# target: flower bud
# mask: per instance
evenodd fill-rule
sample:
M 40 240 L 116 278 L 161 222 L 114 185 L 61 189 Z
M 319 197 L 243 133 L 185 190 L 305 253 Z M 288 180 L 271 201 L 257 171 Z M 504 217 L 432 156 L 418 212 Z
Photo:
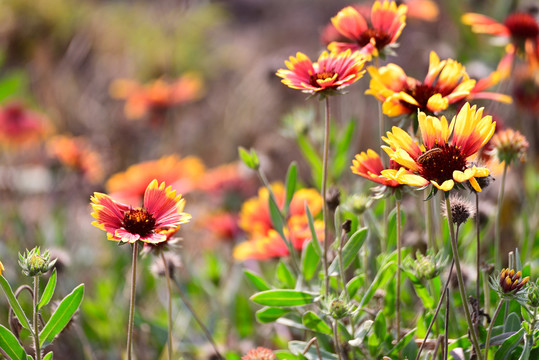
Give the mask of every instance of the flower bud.
M 500 162 L 504 162 L 509 165 L 510 164 L 517 159 L 524 163 L 529 144 L 525 137 L 518 131 L 511 129 L 505 129 L 495 134 L 490 141 L 495 149 Z
M 528 299 L 527 301 L 530 306 L 535 308 L 539 307 L 539 279 L 536 283 L 530 282 L 529 290 L 527 296 L 528 294 Z
M 505 294 L 515 294 L 519 292 L 522 288 L 529 280 L 529 276 L 521 279 L 521 271 L 515 272 L 514 268 L 510 270 L 508 269 L 503 269 L 500 274 L 499 280 L 499 284 L 501 288 Z
M 48 250 L 41 254 L 38 246 L 29 251 L 27 249 L 25 255 L 19 253 L 19 265 L 21 266 L 23 274 L 30 277 L 43 275 L 51 269 L 56 263 L 56 259 L 50 261 L 50 254 Z
M 348 316 L 348 308 L 344 301 L 340 300 L 335 300 L 331 302 L 330 307 L 330 312 L 331 316 L 335 319 L 341 319 L 347 316 Z

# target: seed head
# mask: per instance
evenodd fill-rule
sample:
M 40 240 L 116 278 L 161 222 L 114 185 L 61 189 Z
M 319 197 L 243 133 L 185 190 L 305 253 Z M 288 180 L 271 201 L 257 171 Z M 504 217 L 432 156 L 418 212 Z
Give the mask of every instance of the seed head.
M 466 222 L 470 218 L 475 217 L 475 210 L 471 203 L 465 199 L 458 196 L 451 196 L 450 199 L 451 211 L 451 215 L 453 223 L 459 226 Z M 444 203 L 443 210 L 444 216 L 448 216 L 447 210 Z

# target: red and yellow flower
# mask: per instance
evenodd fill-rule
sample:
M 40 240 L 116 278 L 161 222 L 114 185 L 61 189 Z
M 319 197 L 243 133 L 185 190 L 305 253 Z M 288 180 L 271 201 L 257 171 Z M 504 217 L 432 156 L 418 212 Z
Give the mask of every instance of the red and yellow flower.
M 239 260 L 252 259 L 257 259 L 261 260 L 288 255 L 288 248 L 278 232 L 273 228 L 268 205 L 269 193 L 266 188 L 261 188 L 257 197 L 247 200 L 242 206 L 239 223 L 241 228 L 247 233 L 248 240 L 236 246 L 234 250 L 234 257 Z M 291 242 L 295 249 L 302 249 L 304 243 L 312 238 L 305 209 L 305 203 L 315 218 L 322 210 L 322 197 L 315 189 L 300 189 L 294 195 L 291 201 L 286 225 L 283 230 L 287 239 Z M 276 183 L 271 186 L 278 205 L 281 209 L 285 199 L 285 190 L 282 183 Z M 323 222 L 316 219 L 314 225 L 319 239 L 323 239 Z
M 106 232 L 108 239 L 113 241 L 129 243 L 140 241 L 144 243 L 157 244 L 166 241 L 170 235 L 178 230 L 180 225 L 190 221 L 191 216 L 183 211 L 186 201 L 170 187 L 166 187 L 164 182 L 160 184 L 154 179 L 145 189 L 143 207 L 134 207 L 117 202 L 108 195 L 97 192 L 91 197 L 92 215 L 96 220 L 91 224 Z
M 362 77 L 365 71 L 363 69 L 366 57 L 356 52 L 353 53 L 349 50 L 339 54 L 324 52 L 319 57 L 318 62 L 313 63 L 305 54 L 298 52 L 295 58 L 291 56 L 285 63 L 288 69 L 278 69 L 276 75 L 282 78 L 282 83 L 291 88 L 301 90 L 306 93 L 323 95 L 321 96 L 331 95 L 354 83 Z
M 447 191 L 451 190 L 456 182 L 461 183 L 468 181 L 479 193 L 481 189 L 475 178 L 488 176 L 489 172 L 487 168 L 477 167 L 469 161 L 492 136 L 495 130 L 495 123 L 490 116 L 483 116 L 483 108 L 477 109 L 466 103 L 449 125 L 444 115 L 440 118 L 429 116 L 422 112 L 417 115 L 422 139 L 422 145 L 417 144 L 408 133 L 397 127 L 393 127 L 392 132 L 387 132 L 387 137 L 383 137 L 383 141 L 389 145 L 383 147 L 393 161 L 397 162 L 402 168 L 398 170 L 383 170 L 382 175 L 400 183 L 418 187 L 422 187 L 431 184 L 440 190 Z
M 178 155 L 169 155 L 156 160 L 144 162 L 131 166 L 124 172 L 117 173 L 110 177 L 105 186 L 108 193 L 115 198 L 122 202 L 135 206 L 140 204 L 147 185 L 152 179 L 156 179 L 160 182 L 164 182 L 171 185 L 173 189 L 183 194 L 186 194 L 195 188 L 197 183 L 202 177 L 205 171 L 205 166 L 198 157 L 190 156 L 181 159 Z
M 124 79 L 119 79 L 113 82 L 110 88 L 110 94 L 114 98 L 127 100 L 124 108 L 125 116 L 129 119 L 139 119 L 149 114 L 163 111 L 179 104 L 198 100 L 203 94 L 203 87 L 201 79 L 198 75 L 192 74 L 186 74 L 169 84 L 162 79 L 158 79 L 148 84 L 142 85 L 135 81 Z
M 50 130 L 50 125 L 47 118 L 43 115 L 28 109 L 20 103 L 16 102 L 12 102 L 0 108 L 0 142 L 6 146 L 29 145 L 38 142 L 44 138 Z
M 482 90 L 491 83 L 481 84 L 481 88 L 476 88 L 476 80 L 470 78 L 463 65 L 452 59 L 440 60 L 435 52 L 431 52 L 428 73 L 422 82 L 406 75 L 403 69 L 394 63 L 378 68 L 372 66 L 367 69 L 371 76 L 370 87 L 365 93 L 372 95 L 383 103 L 382 107 L 383 113 L 391 117 L 407 114 L 415 114 L 418 110 L 427 113 L 435 114 L 448 108 L 449 105 L 465 99 L 477 97 L 488 97 Z M 510 97 L 492 95 L 490 98 L 503 101 L 510 101 Z
M 351 168 L 353 173 L 383 185 L 391 187 L 396 187 L 401 185 L 398 181 L 387 178 L 380 173 L 385 169 L 379 156 L 376 152 L 369 148 L 367 151 L 356 155 Z M 393 161 L 391 161 L 391 168 L 400 167 Z
M 59 135 L 52 138 L 47 141 L 47 149 L 50 155 L 61 163 L 68 167 L 76 170 L 82 173 L 83 175 L 89 182 L 94 183 L 100 182 L 103 178 L 103 171 L 102 162 L 98 153 L 92 150 L 87 140 L 82 137 L 76 137 L 64 135 Z
M 370 24 L 368 24 L 366 20 L 356 8 L 349 6 L 341 10 L 336 16 L 331 19 L 332 24 L 337 30 L 346 40 L 332 42 L 328 45 L 329 51 L 342 52 L 348 50 L 356 51 L 371 56 L 378 56 L 381 51 L 385 48 L 394 44 L 400 35 L 405 25 L 407 7 L 404 5 L 397 6 L 395 1 L 375 1 L 371 9 Z

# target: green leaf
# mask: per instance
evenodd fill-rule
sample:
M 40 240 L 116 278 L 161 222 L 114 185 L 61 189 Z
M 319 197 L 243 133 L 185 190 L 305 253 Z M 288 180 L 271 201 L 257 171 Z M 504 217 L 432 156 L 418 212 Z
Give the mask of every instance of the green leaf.
M 318 315 L 311 311 L 308 311 L 303 315 L 302 320 L 303 324 L 308 328 L 316 332 L 323 333 L 323 334 L 332 335 L 332 331 L 331 327 L 318 316 Z
M 241 338 L 245 338 L 252 334 L 254 329 L 253 318 L 252 313 L 249 308 L 249 304 L 247 299 L 241 294 L 237 294 L 235 297 L 234 312 L 234 320 L 235 328 L 237 332 Z
M 275 350 L 274 353 L 277 359 L 282 360 L 297 360 L 298 358 L 297 356 L 293 354 L 288 351 L 284 350 Z
M 245 276 L 249 279 L 252 284 L 256 289 L 256 290 L 261 291 L 269 290 L 271 289 L 267 282 L 260 276 L 248 270 L 244 270 L 244 272 Z
M 397 216 L 396 209 L 393 209 L 390 213 L 389 215 L 387 227 L 387 245 L 388 249 L 391 249 L 396 247 L 396 228 L 397 222 L 396 220 Z M 401 211 L 401 229 L 404 229 L 405 221 L 405 212 L 402 208 Z
M 57 274 L 56 269 L 55 267 L 45 288 L 40 301 L 37 307 L 38 310 L 47 305 L 50 301 L 54 293 L 57 280 Z
M 52 360 L 53 358 L 53 353 L 52 351 L 48 353 L 43 357 L 43 360 Z
M 81 284 L 63 299 L 56 310 L 52 315 L 40 333 L 40 346 L 42 346 L 46 343 L 50 343 L 54 338 L 57 335 L 63 330 L 79 307 L 82 301 L 84 293 L 84 284 Z
M 525 336 L 524 339 L 524 346 L 523 351 L 520 357 L 519 356 L 519 360 L 528 360 L 530 357 L 531 351 L 534 344 L 533 343 L 533 336 L 531 340 L 529 336 Z
M 503 342 L 503 343 L 496 352 L 494 356 L 494 360 L 498 360 L 509 359 L 512 352 L 519 344 L 521 340 L 524 335 L 524 328 L 521 328 L 518 332 L 513 335 Z
M 379 349 L 382 345 L 387 335 L 386 322 L 385 316 L 383 312 L 379 312 L 375 319 L 373 326 L 373 332 L 369 335 L 367 344 L 368 344 L 369 351 L 372 355 L 377 354 Z
M 241 147 L 239 147 L 238 150 L 239 156 L 243 163 L 248 167 L 252 169 L 255 169 L 254 165 L 254 161 L 249 153 L 245 148 Z
M 345 270 L 351 265 L 353 261 L 356 257 L 359 251 L 363 245 L 367 237 L 368 232 L 366 227 L 357 230 L 350 238 L 346 243 L 343 248 L 343 254 L 342 252 L 343 260 L 343 265 Z M 338 259 L 335 259 L 332 263 L 329 268 L 329 273 L 331 274 L 338 271 Z
M 274 196 L 269 196 L 268 199 L 270 214 L 271 220 L 273 227 L 280 235 L 287 245 L 288 247 L 288 241 L 285 235 L 283 230 L 284 226 L 283 217 L 273 197 Z
M 298 355 L 304 352 L 308 342 L 298 341 L 290 341 L 288 345 L 290 351 L 294 354 Z M 316 344 L 313 344 L 309 349 L 304 355 L 308 360 L 319 360 L 318 354 L 316 348 Z M 323 360 L 338 360 L 338 357 L 334 354 L 328 352 L 323 349 L 319 349 Z
M 32 333 L 32 330 L 27 317 L 18 301 L 15 296 L 8 282 L 4 277 L 0 275 L 0 286 L 2 287 L 10 305 L 23 327 L 31 331 Z
M 260 292 L 253 295 L 250 299 L 254 302 L 261 305 L 268 306 L 286 307 L 307 305 L 314 302 L 315 296 L 314 294 L 300 291 L 292 290 L 278 289 L 276 290 L 269 290 Z
M 276 274 L 277 278 L 282 285 L 286 288 L 290 289 L 294 289 L 296 281 L 296 278 L 292 273 L 286 264 L 281 260 L 278 265 L 276 270 Z
M 5 352 L 7 356 L 13 360 L 27 360 L 27 355 L 24 349 L 20 344 L 17 339 L 7 328 L 0 324 L 0 348 Z
M 22 71 L 17 71 L 3 76 L 2 80 L 0 82 L 0 101 L 1 101 L 13 96 L 22 97 L 27 90 L 26 89 L 28 85 L 28 78 L 26 74 Z
M 349 121 L 345 129 L 344 128 L 344 133 L 336 142 L 335 154 L 333 158 L 332 165 L 332 173 L 335 178 L 339 178 L 339 177 L 347 166 L 349 161 L 349 156 L 350 144 L 354 133 L 356 121 L 353 119 Z
M 317 253 L 314 247 L 313 240 L 310 240 L 304 247 L 302 254 L 302 258 L 301 263 L 302 273 L 304 278 L 307 282 L 311 280 L 315 274 L 317 269 L 320 262 L 320 257 Z
M 297 184 L 297 166 L 295 162 L 292 162 L 289 167 L 287 172 L 286 181 L 286 192 L 284 208 L 284 213 L 287 214 L 288 212 L 289 206 L 291 202 L 295 192 Z
M 319 257 L 321 257 L 323 253 L 317 235 L 314 225 L 314 220 L 309 208 L 307 202 L 305 202 L 305 210 L 307 215 L 309 226 L 311 233 L 313 245 L 314 249 Z
M 290 312 L 290 310 L 289 309 L 274 307 L 264 307 L 256 312 L 256 316 L 257 320 L 261 323 L 270 323 L 276 321 L 276 320 Z
M 306 136 L 302 134 L 298 134 L 297 139 L 298 144 L 301 151 L 303 155 L 307 161 L 309 163 L 313 178 L 313 182 L 320 185 L 322 177 L 322 160 L 316 149 L 309 141 Z
M 412 274 L 408 272 L 404 272 L 407 276 L 412 282 L 414 287 L 414 289 L 417 295 L 421 300 L 423 304 L 424 307 L 428 309 L 433 309 L 435 305 L 435 303 L 434 299 L 429 292 L 423 283 Z
M 352 299 L 363 285 L 365 280 L 365 276 L 366 275 L 362 274 L 351 279 L 346 286 L 349 294 Z
M 403 336 L 400 340 L 390 352 L 390 355 L 396 356 L 400 355 L 399 354 L 414 337 L 416 330 L 417 329 L 412 329 L 412 330 L 408 332 L 405 336 Z
M 394 277 L 396 269 L 396 264 L 393 262 L 387 262 L 378 272 L 366 293 L 364 295 L 359 305 L 359 309 L 361 309 L 372 299 L 377 289 L 385 285 L 388 281 Z
M 521 327 L 521 322 L 519 316 L 515 313 L 513 312 L 508 315 L 504 325 L 503 332 L 505 332 L 518 331 Z

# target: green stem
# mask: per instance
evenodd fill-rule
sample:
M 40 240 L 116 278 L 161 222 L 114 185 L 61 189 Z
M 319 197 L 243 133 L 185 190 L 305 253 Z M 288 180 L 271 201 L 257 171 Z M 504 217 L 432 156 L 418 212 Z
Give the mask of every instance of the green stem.
M 476 225 L 476 297 L 478 306 L 479 309 L 480 300 L 480 281 L 481 277 L 480 260 L 480 230 L 479 207 L 479 193 L 475 191 L 476 203 L 476 217 L 475 221 Z
M 33 302 L 33 323 L 34 329 L 33 333 L 35 354 L 35 360 L 41 360 L 42 356 L 40 345 L 39 334 L 39 328 L 38 324 L 39 318 L 39 312 L 37 308 L 38 303 L 39 299 L 39 276 L 35 275 L 34 278 Z
M 435 246 L 433 230 L 432 225 L 433 227 L 432 220 L 432 202 L 430 201 L 426 201 L 425 203 L 426 219 L 426 224 L 428 239 L 428 248 L 435 253 L 436 251 L 436 246 Z M 424 193 L 426 198 L 428 194 L 428 193 L 426 189 Z
M 338 259 L 341 280 L 343 288 L 347 301 L 349 303 L 351 299 L 347 287 L 347 283 L 346 279 L 344 266 L 343 261 L 343 250 L 344 244 L 346 237 L 346 232 L 343 227 L 339 246 Z M 355 329 L 354 318 L 352 314 L 349 317 L 350 321 L 351 331 L 352 339 L 355 334 Z
M 397 339 L 398 343 L 400 339 L 400 327 L 401 311 L 400 307 L 401 287 L 401 276 L 402 256 L 401 225 L 400 200 L 396 199 L 396 231 L 397 253 L 397 262 L 396 297 L 396 319 Z
M 490 341 L 492 330 L 494 326 L 495 321 L 500 311 L 505 300 L 502 298 L 498 304 L 489 327 L 486 339 L 485 346 L 485 359 L 489 360 L 488 359 L 488 356 Z
M 451 241 L 451 246 L 453 254 L 453 259 L 455 262 L 456 274 L 457 272 L 458 285 L 462 303 L 464 310 L 470 334 L 471 334 L 471 340 L 475 350 L 478 359 L 482 360 L 480 348 L 476 332 L 471 319 L 470 312 L 468 306 L 460 262 L 459 258 L 458 247 L 458 243 L 455 234 L 454 226 L 451 211 L 451 206 L 449 197 L 446 192 L 445 200 L 447 212 L 448 226 L 450 231 Z
M 136 280 L 136 272 L 138 253 L 138 242 L 133 243 L 132 266 L 132 276 L 131 281 L 130 302 L 128 323 L 127 340 L 127 360 L 132 360 L 132 339 L 133 335 L 134 315 L 135 298 Z
M 174 277 L 174 281 L 176 285 L 179 295 L 184 304 L 190 312 L 197 323 L 203 331 L 206 337 L 211 344 L 217 356 L 220 360 L 226 359 L 221 355 L 215 342 L 211 334 L 200 318 L 199 318 L 187 297 L 183 292 L 179 283 L 177 279 Z
M 165 271 L 165 275 L 167 283 L 168 301 L 168 356 L 169 360 L 172 360 L 173 352 L 173 340 L 172 333 L 173 329 L 172 316 L 172 288 L 171 283 L 170 274 L 167 262 L 163 252 L 161 252 L 161 259 L 162 259 Z
M 496 213 L 495 228 L 495 259 L 496 269 L 501 268 L 500 248 L 501 242 L 500 243 L 501 231 L 500 226 L 502 206 L 504 196 L 504 192 L 507 170 L 508 166 L 506 161 L 504 167 L 501 184 L 500 191 L 498 195 L 497 209 Z
M 324 243 L 323 260 L 325 283 L 325 296 L 328 297 L 329 293 L 328 251 L 329 247 L 329 217 L 327 204 L 326 200 L 327 190 L 328 164 L 329 150 L 330 124 L 330 108 L 329 97 L 325 97 L 325 110 L 324 133 L 323 165 L 322 181 L 321 190 L 323 201 L 323 211 L 324 233 Z
M 342 360 L 341 350 L 340 345 L 338 333 L 338 324 L 337 320 L 334 320 L 333 324 L 333 328 L 335 345 L 335 351 L 337 355 L 339 360 Z
M 444 333 L 444 360 L 447 360 L 448 356 L 448 350 L 449 330 L 449 319 L 450 303 L 449 292 L 446 292 L 446 312 L 445 316 Z

